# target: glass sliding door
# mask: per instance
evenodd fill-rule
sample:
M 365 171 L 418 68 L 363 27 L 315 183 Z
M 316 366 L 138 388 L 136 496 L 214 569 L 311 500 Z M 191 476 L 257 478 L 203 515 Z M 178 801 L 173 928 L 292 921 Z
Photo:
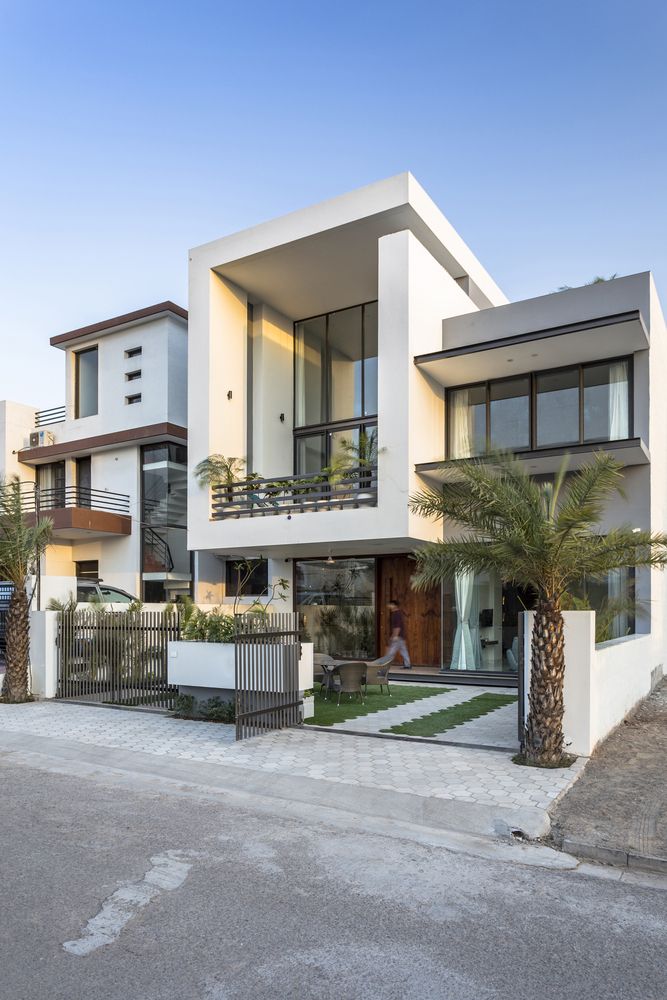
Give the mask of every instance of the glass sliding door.
M 580 438 L 579 415 L 579 369 L 567 369 L 558 371 L 541 373 L 536 376 L 536 443 L 538 447 L 564 445 L 578 443 Z
M 295 566 L 296 609 L 303 617 L 306 641 L 313 641 L 316 652 L 343 658 L 373 659 L 376 655 L 376 641 L 375 558 L 336 558 L 331 561 L 324 559 L 296 561 Z
M 490 446 L 494 449 L 523 450 L 530 448 L 530 376 L 525 376 L 520 378 L 498 381 L 490 384 L 489 397 Z
M 326 317 L 315 317 L 295 324 L 295 426 L 318 425 L 326 421 Z
M 453 459 L 462 459 L 483 454 L 487 448 L 486 385 L 477 385 L 451 391 L 448 396 L 449 457 Z
M 607 362 L 588 366 L 584 369 L 583 376 L 584 436 L 585 441 L 598 441 L 621 440 L 629 437 L 629 363 L 627 359 L 609 363 Z

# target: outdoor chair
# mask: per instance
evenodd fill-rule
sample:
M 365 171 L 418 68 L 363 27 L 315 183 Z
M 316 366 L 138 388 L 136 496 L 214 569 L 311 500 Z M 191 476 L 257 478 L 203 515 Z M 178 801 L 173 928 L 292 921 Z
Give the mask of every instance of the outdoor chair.
M 362 689 L 362 680 L 367 666 L 362 662 L 350 662 L 339 664 L 338 673 L 340 684 L 338 691 L 338 705 L 340 705 L 340 698 L 342 693 L 352 695 L 357 693 L 362 704 L 364 700 Z
M 389 673 L 392 662 L 394 658 L 394 654 L 386 654 L 386 655 L 366 664 L 366 671 L 362 682 L 364 686 L 364 693 L 367 694 L 367 687 L 369 683 L 373 685 L 379 685 L 382 694 L 385 684 L 390 697 L 391 693 L 389 682 Z
M 313 658 L 313 671 L 314 683 L 320 683 L 320 692 L 329 690 L 331 683 L 331 679 L 335 660 L 329 654 L 314 653 Z

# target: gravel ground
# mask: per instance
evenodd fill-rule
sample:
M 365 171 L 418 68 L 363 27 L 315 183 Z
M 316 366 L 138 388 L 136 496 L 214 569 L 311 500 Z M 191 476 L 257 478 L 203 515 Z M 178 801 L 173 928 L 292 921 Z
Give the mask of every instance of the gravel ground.
M 552 831 L 554 840 L 564 836 L 586 843 L 656 857 L 667 858 L 667 679 L 665 679 L 634 715 L 619 726 L 595 752 L 582 776 L 552 811 Z

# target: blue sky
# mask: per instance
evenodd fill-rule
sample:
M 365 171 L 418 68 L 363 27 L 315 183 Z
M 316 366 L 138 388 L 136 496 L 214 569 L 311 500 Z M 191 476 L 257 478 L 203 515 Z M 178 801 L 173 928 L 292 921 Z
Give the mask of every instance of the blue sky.
M 667 301 L 667 119 L 666 5 L 656 0 L 562 0 L 557 4 L 487 0 L 420 2 L 265 2 L 117 0 L 110 4 L 64 1 L 0 0 L 0 292 L 2 296 L 0 396 L 48 406 L 63 402 L 60 361 L 47 339 L 56 333 L 168 298 L 186 305 L 188 247 L 406 169 L 413 171 L 509 297 L 514 300 L 605 275 L 652 269 Z

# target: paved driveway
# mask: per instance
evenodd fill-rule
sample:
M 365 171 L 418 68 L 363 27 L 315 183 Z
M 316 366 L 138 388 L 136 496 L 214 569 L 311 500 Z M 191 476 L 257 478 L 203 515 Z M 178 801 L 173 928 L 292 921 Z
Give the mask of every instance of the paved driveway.
M 511 825 L 513 815 L 525 810 L 534 818 L 542 816 L 574 781 L 585 764 L 580 760 L 570 769 L 548 770 L 514 766 L 510 753 L 315 731 L 305 728 L 283 730 L 236 744 L 232 726 L 183 720 L 151 713 L 79 705 L 63 702 L 43 702 L 16 706 L 0 705 L 0 747 L 3 734 L 23 734 L 37 740 L 58 740 L 70 744 L 109 748 L 176 761 L 206 762 L 263 775 L 299 779 L 378 792 L 400 793 L 417 799 L 456 802 L 462 815 L 465 805 L 484 807 L 484 815 L 493 821 L 494 810 Z

